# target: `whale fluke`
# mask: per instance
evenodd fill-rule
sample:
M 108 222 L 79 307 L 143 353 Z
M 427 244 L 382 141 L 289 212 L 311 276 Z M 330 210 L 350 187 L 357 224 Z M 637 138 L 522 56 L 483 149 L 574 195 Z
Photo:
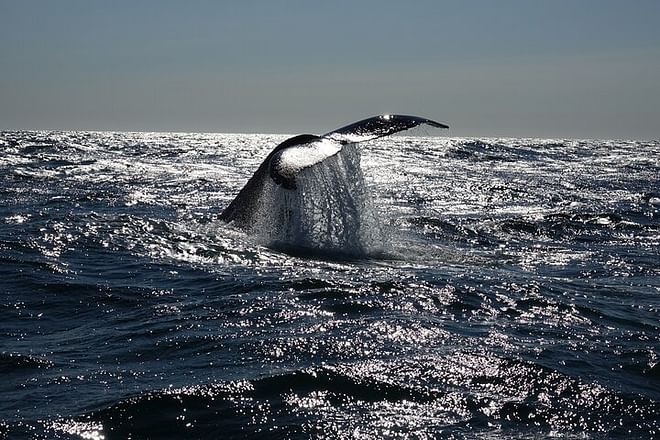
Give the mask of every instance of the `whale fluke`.
M 259 207 L 260 200 L 269 176 L 275 184 L 286 190 L 293 190 L 297 189 L 296 178 L 301 172 L 323 162 L 339 153 L 348 144 L 355 144 L 386 136 L 424 124 L 438 128 L 448 128 L 447 125 L 428 119 L 415 116 L 385 114 L 364 119 L 320 136 L 308 134 L 298 135 L 279 144 L 266 158 L 236 197 L 222 213 L 219 219 L 232 223 L 240 228 L 249 230 L 254 223 L 253 218 Z
M 375 139 L 413 128 L 420 125 L 425 124 L 434 127 L 448 129 L 449 126 L 432 120 L 415 116 L 385 114 L 369 118 L 356 122 L 323 135 L 323 137 L 334 140 L 343 144 L 348 143 L 357 143 Z

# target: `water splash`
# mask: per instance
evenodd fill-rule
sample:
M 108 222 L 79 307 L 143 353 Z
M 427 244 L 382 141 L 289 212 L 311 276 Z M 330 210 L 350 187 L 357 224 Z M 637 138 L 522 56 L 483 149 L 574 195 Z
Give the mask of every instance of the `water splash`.
M 253 232 L 259 241 L 269 246 L 299 250 L 315 251 L 362 256 L 383 252 L 387 246 L 377 212 L 371 202 L 371 198 L 360 165 L 360 154 L 356 146 L 351 144 L 344 146 L 341 152 L 313 167 L 305 169 L 296 176 L 296 190 L 286 190 L 269 179 L 263 189 L 254 224 Z

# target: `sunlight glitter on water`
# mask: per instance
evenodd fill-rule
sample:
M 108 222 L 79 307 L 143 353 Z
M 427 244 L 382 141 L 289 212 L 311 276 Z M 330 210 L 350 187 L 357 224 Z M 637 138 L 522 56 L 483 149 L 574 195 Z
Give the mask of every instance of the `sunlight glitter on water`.
M 363 144 L 361 165 L 370 205 L 365 211 L 378 219 L 386 252 L 345 255 L 267 247 L 269 243 L 217 221 L 221 212 L 272 148 L 287 136 L 263 135 L 4 132 L 1 159 L 0 252 L 4 298 L 0 312 L 4 327 L 0 365 L 3 373 L 0 434 L 72 438 L 97 435 L 109 438 L 184 437 L 381 438 L 385 436 L 426 438 L 649 437 L 657 436 L 658 295 L 658 147 L 655 143 L 502 139 L 392 138 Z M 324 175 L 307 194 L 323 193 Z M 324 242 L 315 238 L 295 241 L 299 246 Z M 52 414 L 70 414 L 70 421 L 54 420 Z M 310 227 L 307 238 L 327 233 Z M 315 200 L 336 204 L 339 195 Z

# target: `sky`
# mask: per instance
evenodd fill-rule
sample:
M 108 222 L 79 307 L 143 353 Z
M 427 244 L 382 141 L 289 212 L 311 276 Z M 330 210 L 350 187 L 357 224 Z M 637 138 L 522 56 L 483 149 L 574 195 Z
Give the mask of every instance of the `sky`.
M 449 136 L 493 136 L 575 138 L 660 139 L 660 0 L 549 0 L 363 1 L 157 0 L 0 0 L 0 129 L 25 129 L 288 133 L 322 133 L 365 117 L 382 113 L 415 114 L 450 124 Z

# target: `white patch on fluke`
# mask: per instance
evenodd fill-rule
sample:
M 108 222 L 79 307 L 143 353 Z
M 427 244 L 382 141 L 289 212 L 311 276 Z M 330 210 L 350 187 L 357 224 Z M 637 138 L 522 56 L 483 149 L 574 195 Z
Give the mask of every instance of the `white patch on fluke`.
M 297 175 L 301 170 L 311 167 L 341 151 L 343 145 L 328 139 L 319 139 L 318 141 L 286 148 L 280 155 L 278 165 L 277 165 L 279 174 L 287 178 L 291 178 Z

